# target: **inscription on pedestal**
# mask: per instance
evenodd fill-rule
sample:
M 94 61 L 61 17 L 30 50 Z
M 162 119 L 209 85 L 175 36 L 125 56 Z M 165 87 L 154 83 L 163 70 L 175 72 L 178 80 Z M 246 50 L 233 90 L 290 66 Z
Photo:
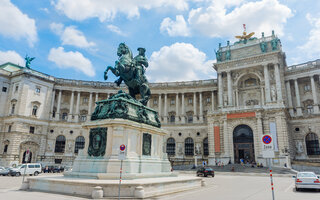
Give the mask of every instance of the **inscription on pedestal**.
M 91 156 L 97 157 L 106 155 L 105 154 L 106 147 L 107 133 L 107 128 L 92 128 L 94 129 L 90 129 L 89 144 L 88 151 L 88 155 Z
M 151 136 L 152 138 L 151 134 L 145 133 L 143 135 L 143 145 L 142 154 L 144 155 L 151 156 Z

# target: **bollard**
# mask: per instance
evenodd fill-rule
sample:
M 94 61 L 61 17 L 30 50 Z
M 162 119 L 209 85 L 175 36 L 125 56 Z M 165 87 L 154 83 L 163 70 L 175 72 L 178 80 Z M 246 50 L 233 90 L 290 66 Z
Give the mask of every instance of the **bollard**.
M 144 193 L 144 188 L 141 186 L 137 186 L 135 189 L 134 197 L 135 196 L 137 198 L 142 198 L 143 199 L 145 194 Z
M 96 186 L 92 192 L 92 198 L 95 199 L 99 199 L 103 198 L 103 191 L 102 187 L 98 186 Z

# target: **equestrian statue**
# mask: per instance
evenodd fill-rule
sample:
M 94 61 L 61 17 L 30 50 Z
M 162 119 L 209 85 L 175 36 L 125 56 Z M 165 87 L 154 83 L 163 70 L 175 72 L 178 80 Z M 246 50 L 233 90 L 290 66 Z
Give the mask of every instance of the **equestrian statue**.
M 132 53 L 128 46 L 124 43 L 120 43 L 116 53 L 119 57 L 117 61 L 115 61 L 115 67 L 108 66 L 104 73 L 104 79 L 107 80 L 108 76 L 107 74 L 109 70 L 117 77 L 119 77 L 115 82 L 119 87 L 123 80 L 128 87 L 130 96 L 136 99 L 136 95 L 140 93 L 141 99 L 139 100 L 143 105 L 147 105 L 148 100 L 150 99 L 151 93 L 149 88 L 147 79 L 145 75 L 145 70 L 148 66 L 148 61 L 145 55 L 145 49 L 141 47 L 137 49 L 139 51 L 139 55 L 138 55 L 133 58 Z

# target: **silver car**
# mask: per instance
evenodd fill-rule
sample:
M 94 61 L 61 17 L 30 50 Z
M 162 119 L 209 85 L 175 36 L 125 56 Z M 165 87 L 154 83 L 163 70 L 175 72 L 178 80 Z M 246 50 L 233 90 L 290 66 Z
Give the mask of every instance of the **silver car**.
M 306 188 L 309 189 L 316 189 L 320 190 L 320 180 L 319 176 L 318 176 L 313 172 L 298 172 L 296 176 L 294 176 L 295 180 L 295 185 L 296 191 L 300 191 L 298 190 Z
M 9 169 L 4 167 L 1 167 L 0 165 L 0 175 L 5 176 L 7 176 L 9 173 Z

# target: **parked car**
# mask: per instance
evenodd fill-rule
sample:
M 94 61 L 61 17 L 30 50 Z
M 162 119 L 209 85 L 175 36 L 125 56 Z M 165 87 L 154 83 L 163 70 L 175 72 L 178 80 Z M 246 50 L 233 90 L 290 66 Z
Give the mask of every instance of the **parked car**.
M 320 190 L 320 185 L 319 176 L 318 176 L 313 172 L 298 172 L 296 176 L 292 176 L 295 178 L 295 185 L 296 191 L 300 191 L 298 190 L 306 188 L 311 189 L 316 189 Z
M 42 172 L 41 164 L 39 163 L 27 163 L 29 164 L 25 164 L 19 165 L 15 168 L 10 169 L 10 172 L 9 172 L 11 176 L 19 176 L 25 173 L 26 174 L 32 175 L 36 176 Z
M 204 175 L 202 176 L 207 177 L 209 175 L 213 177 L 214 177 L 214 170 L 212 168 L 206 167 L 201 167 L 201 168 L 197 170 L 197 176 Z
M 9 175 L 9 168 L 1 167 L 0 165 L 0 175 L 5 176 Z

